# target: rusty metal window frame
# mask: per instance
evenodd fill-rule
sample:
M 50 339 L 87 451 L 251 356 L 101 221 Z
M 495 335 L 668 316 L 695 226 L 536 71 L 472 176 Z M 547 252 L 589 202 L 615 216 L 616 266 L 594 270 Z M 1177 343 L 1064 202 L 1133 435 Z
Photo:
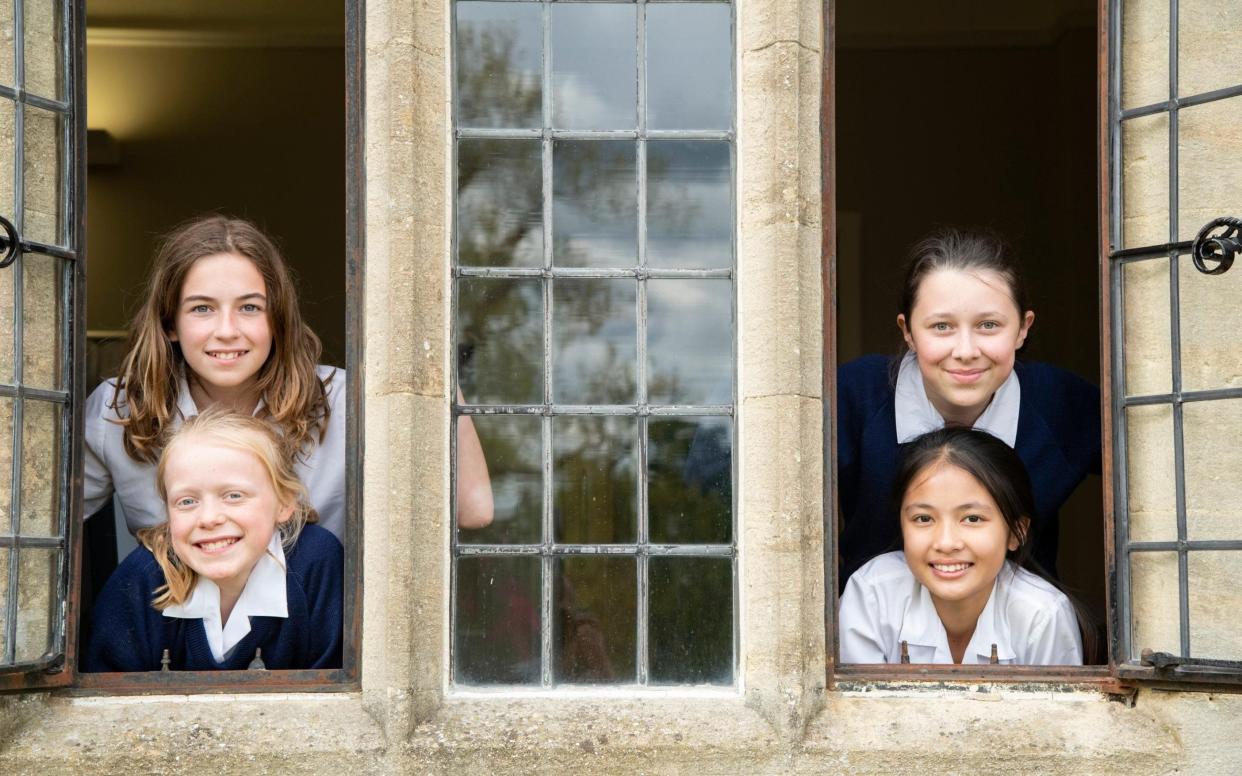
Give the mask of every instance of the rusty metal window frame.
M 1107 125 L 1106 159 L 1102 161 L 1102 189 L 1107 210 L 1102 226 L 1102 253 L 1106 258 L 1102 279 L 1109 291 L 1107 298 L 1111 349 L 1104 349 L 1111 361 L 1109 400 L 1111 435 L 1106 424 L 1105 437 L 1111 447 L 1115 561 L 1112 567 L 1115 591 L 1110 609 L 1113 631 L 1110 651 L 1118 676 L 1126 679 L 1223 685 L 1242 683 L 1242 654 L 1219 656 L 1227 660 L 1191 658 L 1189 554 L 1197 551 L 1242 551 L 1242 540 L 1192 540 L 1188 539 L 1183 410 L 1185 403 L 1242 398 L 1242 389 L 1184 390 L 1182 385 L 1179 272 L 1187 258 L 1204 274 L 1222 274 L 1232 265 L 1229 248 L 1213 240 L 1223 232 L 1237 238 L 1239 213 L 1225 213 L 1202 228 L 1194 240 L 1179 240 L 1179 109 L 1230 99 L 1242 99 L 1242 83 L 1187 96 L 1179 96 L 1179 0 L 1169 0 L 1168 63 L 1168 99 L 1124 110 L 1121 105 L 1123 0 L 1108 3 L 1108 100 L 1102 116 Z M 1169 406 L 1172 413 L 1177 540 L 1165 541 L 1132 541 L 1129 534 L 1126 408 L 1141 406 Z M 1159 394 L 1129 395 L 1124 385 L 1125 365 L 1124 329 L 1125 301 L 1122 274 L 1125 265 L 1145 261 L 1169 261 L 1171 391 Z M 1161 114 L 1168 115 L 1168 242 L 1123 249 L 1122 126 L 1129 120 Z M 1152 653 L 1134 640 L 1129 562 L 1136 552 L 1176 552 L 1177 563 L 1179 655 Z
M 8 548 L 8 564 L 0 570 L 8 579 L 7 597 L 0 604 L 5 610 L 6 648 L 0 658 L 0 690 L 63 686 L 71 680 L 73 672 L 64 670 L 74 660 L 76 620 L 64 616 L 74 598 L 80 504 L 81 436 L 83 316 L 84 181 L 85 91 L 80 79 L 84 36 L 84 0 L 58 1 L 58 92 L 64 99 L 51 99 L 31 94 L 25 89 L 25 35 L 24 2 L 12 0 L 14 46 L 12 50 L 14 87 L 0 86 L 0 97 L 14 106 L 14 223 L 6 223 L 0 255 L 6 265 L 0 272 L 13 272 L 13 315 L 14 363 L 13 383 L 0 384 L 0 397 L 13 399 L 11 492 L 0 497 L 10 499 L 9 524 L 0 528 L 0 548 Z M 20 530 L 24 406 L 30 400 L 57 404 L 62 408 L 58 435 L 58 537 L 48 538 L 23 537 Z M 52 391 L 24 385 L 23 255 L 40 254 L 60 259 L 60 339 L 64 346 L 59 365 L 63 388 Z M 24 239 L 25 108 L 45 109 L 60 118 L 63 155 L 57 187 L 61 222 L 58 228 L 58 245 Z M 18 663 L 15 658 L 19 559 L 22 548 L 55 549 L 60 555 L 51 621 L 50 650 L 36 660 Z
M 90 695 L 217 693 L 348 692 L 360 688 L 360 667 L 363 540 L 363 370 L 365 344 L 363 338 L 363 273 L 365 238 L 365 159 L 363 145 L 364 115 L 364 36 L 365 0 L 345 0 L 345 283 L 347 287 L 345 355 L 347 374 L 347 445 L 345 499 L 350 517 L 345 523 L 345 592 L 342 649 L 342 668 L 289 670 L 222 670 L 210 672 L 78 673 L 72 659 L 61 685 L 72 681 L 71 694 Z M 71 446 L 73 453 L 73 516 L 81 522 L 81 419 L 77 411 Z M 76 91 L 80 102 L 86 92 L 83 65 L 86 48 L 83 0 L 72 0 L 82 22 L 76 29 Z M 86 192 L 86 164 L 76 164 L 79 181 L 77 214 L 81 220 Z M 80 547 L 71 544 L 73 558 L 72 591 L 78 586 Z M 77 596 L 73 594 L 67 615 L 73 649 L 72 629 L 77 623 Z M 84 335 L 84 319 L 79 308 L 75 333 L 79 346 Z M 79 149 L 86 147 L 86 125 L 83 114 L 78 132 Z M 36 686 L 28 679 L 23 684 L 0 684 L 0 689 L 23 689 Z M 75 390 L 75 408 L 82 408 L 83 392 L 79 384 Z M 72 367 L 81 375 L 82 357 Z M 79 236 L 84 221 L 78 221 Z
M 648 681 L 648 559 L 654 557 L 718 557 L 732 560 L 732 681 L 727 686 L 737 686 L 739 664 L 736 377 L 737 330 L 736 311 L 736 232 L 731 232 L 731 266 L 721 269 L 668 269 L 648 267 L 646 257 L 647 141 L 664 139 L 728 141 L 730 148 L 732 210 L 736 213 L 737 192 L 736 101 L 732 108 L 730 130 L 651 130 L 646 127 L 646 8 L 652 4 L 709 3 L 731 7 L 731 52 L 736 49 L 737 17 L 734 0 L 588 0 L 594 2 L 636 6 L 637 129 L 607 130 L 567 130 L 554 128 L 552 116 L 551 8 L 558 0 L 493 0 L 541 5 L 541 129 L 485 129 L 458 126 L 459 92 L 453 85 L 453 198 L 451 319 L 454 327 L 450 352 L 457 353 L 458 290 L 460 278 L 540 278 L 543 309 L 543 401 L 536 404 L 463 404 L 453 399 L 452 429 L 462 416 L 537 416 L 541 417 L 542 542 L 527 544 L 459 544 L 456 527 L 456 433 L 450 433 L 451 497 L 450 682 L 455 689 L 470 690 L 493 687 L 514 691 L 578 688 L 593 685 L 557 683 L 554 676 L 554 564 L 559 558 L 592 556 L 635 557 L 637 562 L 636 649 L 636 682 L 598 685 L 621 689 L 671 686 Z M 459 140 L 474 139 L 537 139 L 541 142 L 543 255 L 541 267 L 463 267 L 457 263 L 457 165 Z M 553 265 L 552 178 L 554 140 L 635 140 L 637 145 L 637 267 L 621 269 L 569 268 Z M 574 415 L 602 417 L 637 417 L 638 453 L 637 539 L 631 544 L 565 544 L 554 541 L 552 419 Z M 647 464 L 648 417 L 711 416 L 729 419 L 733 452 L 730 473 L 733 482 L 731 542 L 721 544 L 657 544 L 648 541 Z M 458 684 L 456 676 L 457 570 L 460 557 L 540 557 L 540 678 L 537 684 L 509 685 Z M 647 281 L 653 279 L 711 279 L 731 280 L 731 354 L 733 381 L 732 400 L 729 404 L 658 405 L 647 402 Z M 552 393 L 553 287 L 559 278 L 619 279 L 632 277 L 637 283 L 636 403 L 622 405 L 570 405 L 554 403 Z M 458 0 L 452 0 L 453 73 L 456 69 L 456 17 Z M 738 85 L 736 56 L 729 57 L 735 95 Z M 451 395 L 458 396 L 458 373 L 454 358 Z

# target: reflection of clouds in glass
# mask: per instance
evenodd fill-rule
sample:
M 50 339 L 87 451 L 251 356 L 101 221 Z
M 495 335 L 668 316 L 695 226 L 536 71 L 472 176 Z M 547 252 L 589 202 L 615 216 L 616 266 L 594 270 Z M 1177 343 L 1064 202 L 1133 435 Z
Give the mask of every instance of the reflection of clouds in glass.
M 636 7 L 630 4 L 580 3 L 557 3 L 552 6 L 553 123 L 555 127 L 575 129 L 631 128 L 636 126 L 637 76 L 636 53 Z
M 637 329 L 636 314 L 636 282 L 628 279 L 579 280 L 559 279 L 554 282 L 553 325 L 554 354 L 553 367 L 554 403 L 591 404 L 632 403 L 635 399 L 635 373 Z
M 458 2 L 456 6 L 456 57 L 458 96 L 458 125 L 474 127 L 536 127 L 541 125 L 541 60 L 542 38 L 541 9 L 539 4 L 503 2 Z
M 678 280 L 648 280 L 647 295 L 648 321 L 648 392 L 651 403 L 699 404 L 731 402 L 732 286 L 728 279 Z
M 731 125 L 733 96 L 732 69 L 731 6 L 726 4 L 683 3 L 658 3 L 647 6 L 647 124 L 652 129 L 728 129 Z
M 634 266 L 637 253 L 637 214 L 636 143 L 632 141 L 570 141 L 556 141 L 553 152 L 554 183 L 553 200 L 554 262 L 559 266 Z
M 543 309 L 541 287 L 538 280 L 507 280 L 463 277 L 458 283 L 458 335 L 459 382 L 466 399 L 474 403 L 527 403 L 540 401 L 542 394 L 542 319 Z
M 732 260 L 731 162 L 729 143 L 721 141 L 653 141 L 647 142 L 648 210 L 647 259 L 649 264 L 658 267 L 711 268 L 731 266 Z
M 461 139 L 458 148 L 458 258 L 461 265 L 500 266 L 538 266 L 542 264 L 542 176 L 540 143 L 535 140 L 501 140 Z

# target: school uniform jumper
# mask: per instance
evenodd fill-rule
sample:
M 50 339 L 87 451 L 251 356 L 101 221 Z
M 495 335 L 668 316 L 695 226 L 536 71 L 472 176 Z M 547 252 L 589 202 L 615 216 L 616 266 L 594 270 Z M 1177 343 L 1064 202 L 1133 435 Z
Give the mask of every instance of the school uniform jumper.
M 142 528 L 161 524 L 166 518 L 166 510 L 157 490 L 154 464 L 133 460 L 124 449 L 123 427 L 114 421 L 129 414 L 122 390 L 118 408 L 112 405 L 117 381 L 110 379 L 100 384 L 87 398 L 85 410 L 84 479 L 84 515 L 90 516 L 103 507 L 115 492 L 131 535 Z M 345 520 L 345 370 L 322 365 L 317 367 L 317 375 L 327 388 L 327 402 L 330 412 L 323 439 L 310 444 L 295 462 L 295 470 L 307 489 L 310 503 L 318 515 L 319 525 L 343 540 Z M 174 430 L 187 418 L 197 415 L 199 411 L 191 395 L 183 370 L 179 383 L 177 406 L 171 425 Z M 261 400 L 256 413 L 264 406 Z
M 150 605 L 156 591 L 166 580 L 150 551 L 140 546 L 124 560 L 106 584 L 95 606 L 93 631 L 83 664 L 85 672 L 159 671 L 164 648 L 170 651 L 170 670 L 246 670 L 258 650 L 267 669 L 307 669 L 341 667 L 343 607 L 343 548 L 330 532 L 314 524 L 308 524 L 285 556 L 287 618 L 250 616 L 250 631 L 218 662 L 213 655 L 202 620 L 167 616 Z
M 838 416 L 837 468 L 842 528 L 840 547 L 840 586 L 869 559 L 899 546 L 900 532 L 892 492 L 899 455 L 895 414 L 895 389 L 890 358 L 872 354 L 852 361 L 838 368 Z M 1032 517 L 1033 555 L 1042 567 L 1055 576 L 1059 509 L 1087 474 L 1101 472 L 1099 389 L 1073 374 L 1047 364 L 1018 362 L 1013 367 L 1021 387 L 1019 416 L 1014 447 L 1030 475 L 1037 514 Z

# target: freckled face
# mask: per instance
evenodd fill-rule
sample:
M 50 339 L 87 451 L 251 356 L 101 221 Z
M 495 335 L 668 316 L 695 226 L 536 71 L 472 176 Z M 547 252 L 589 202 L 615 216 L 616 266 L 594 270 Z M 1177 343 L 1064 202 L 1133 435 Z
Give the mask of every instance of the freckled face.
M 170 339 L 179 343 L 187 365 L 209 397 L 218 400 L 248 393 L 255 387 L 258 374 L 271 352 L 273 341 L 268 315 L 265 282 L 251 260 L 239 255 L 226 253 L 199 258 L 188 272 L 183 283 L 173 331 L 169 333 Z
M 991 593 L 994 581 L 1004 564 L 1007 550 L 1017 550 L 1019 539 L 1011 534 L 999 508 L 986 488 L 968 472 L 951 464 L 935 463 L 915 476 L 902 501 L 901 516 L 903 547 L 907 562 L 916 579 L 928 589 L 938 606 L 956 607 L 976 615 L 982 611 Z
M 993 271 L 965 272 L 941 269 L 928 275 L 921 282 L 909 320 L 900 314 L 897 320 L 908 346 L 915 354 L 928 398 L 948 423 L 971 426 L 986 408 L 995 393 L 1012 372 L 1016 352 L 1023 344 L 1034 318 L 1034 312 L 1018 310 L 1004 279 Z

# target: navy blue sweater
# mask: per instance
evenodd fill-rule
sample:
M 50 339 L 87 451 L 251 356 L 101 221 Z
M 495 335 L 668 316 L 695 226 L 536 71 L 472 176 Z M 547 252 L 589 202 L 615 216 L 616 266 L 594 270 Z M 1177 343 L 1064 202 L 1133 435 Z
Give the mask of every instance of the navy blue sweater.
M 840 587 L 867 560 L 899 546 L 900 529 L 892 494 L 899 449 L 896 438 L 892 359 L 873 354 L 852 361 L 838 368 L 838 413 L 837 468 L 841 518 Z M 1032 521 L 1035 560 L 1055 575 L 1059 508 L 1088 473 L 1101 472 L 1101 430 L 1098 388 L 1070 373 L 1047 364 L 1018 362 L 1014 365 L 1022 391 L 1015 448 L 1030 474 L 1037 512 Z
M 170 670 L 245 670 L 260 647 L 267 669 L 338 668 L 341 664 L 343 597 L 343 549 L 339 541 L 327 530 L 313 524 L 304 527 L 295 545 L 286 554 L 287 617 L 250 617 L 251 630 L 220 664 L 213 659 L 201 619 L 168 618 L 151 606 L 155 590 L 166 582 L 150 551 L 140 546 L 123 561 L 106 584 L 94 608 L 93 630 L 82 667 L 87 672 L 159 671 L 164 648 L 170 650 Z

